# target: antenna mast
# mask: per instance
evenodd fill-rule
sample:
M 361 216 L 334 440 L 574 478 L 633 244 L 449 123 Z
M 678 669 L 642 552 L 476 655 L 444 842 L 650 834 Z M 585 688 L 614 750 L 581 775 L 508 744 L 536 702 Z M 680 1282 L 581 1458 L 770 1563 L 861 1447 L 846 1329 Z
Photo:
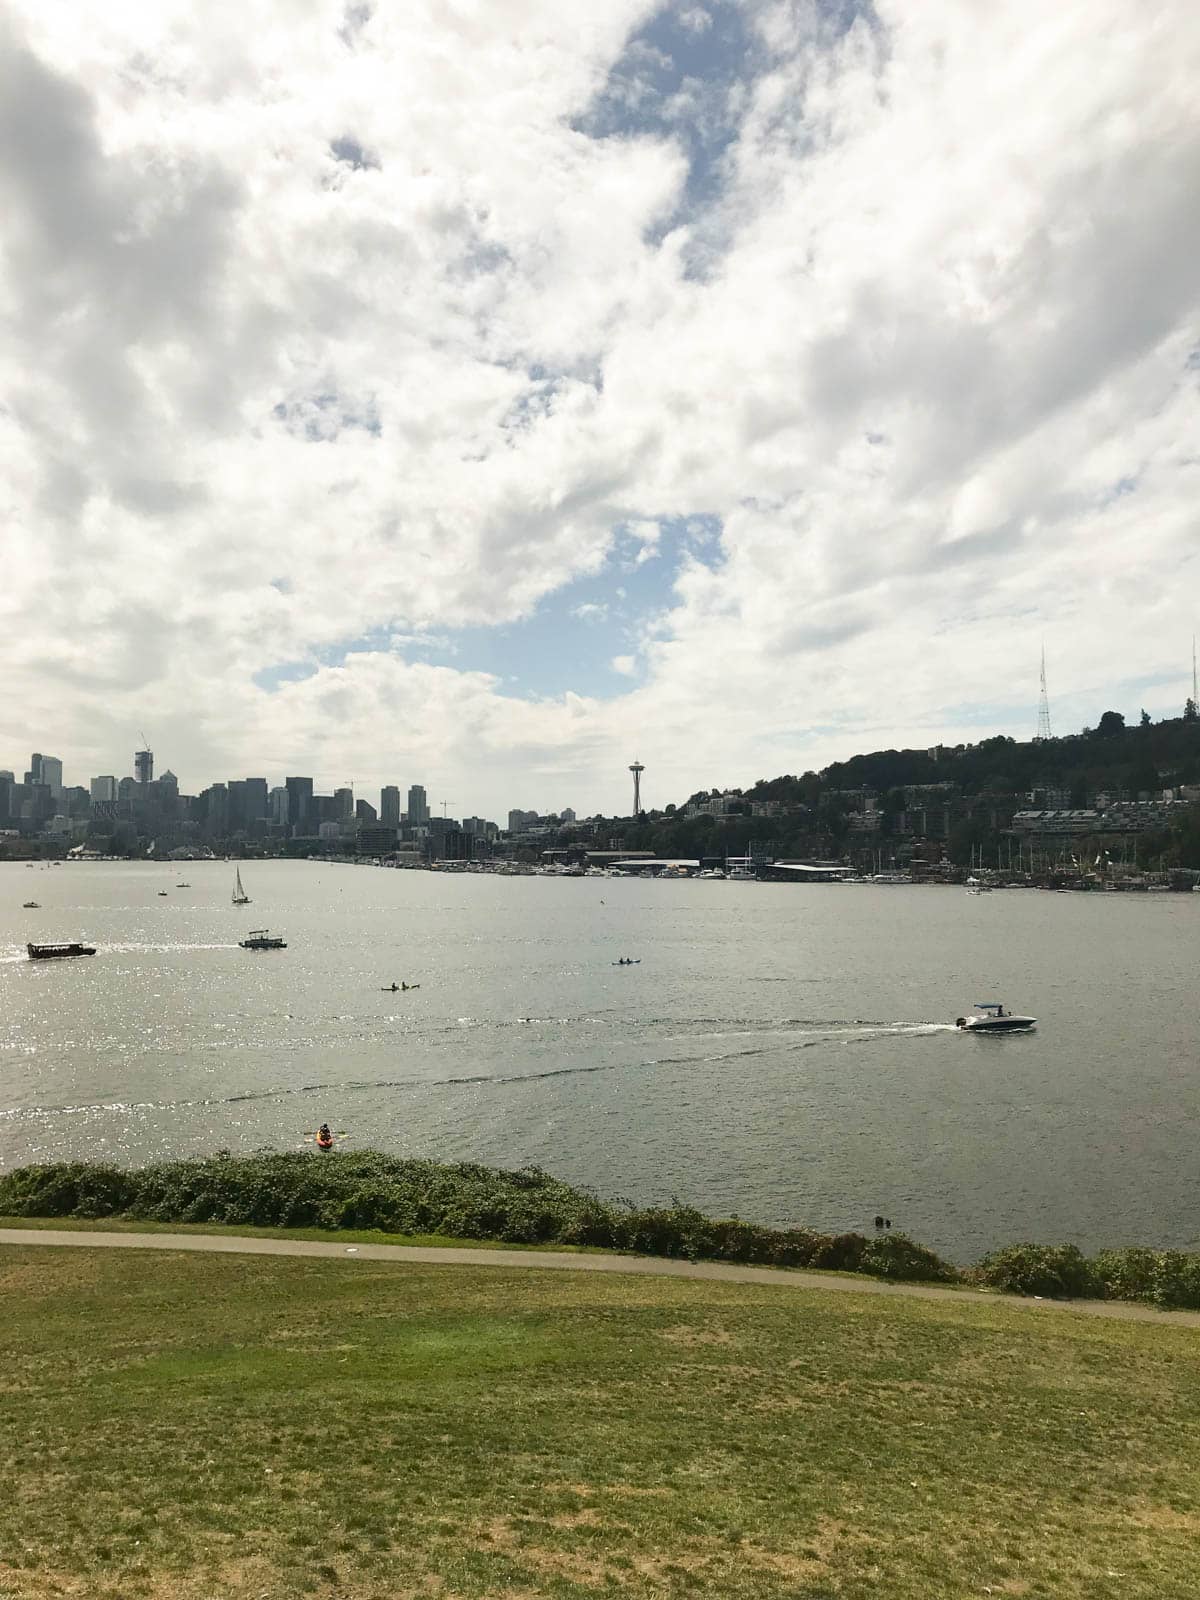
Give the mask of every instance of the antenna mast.
M 1200 705 L 1200 683 L 1198 683 L 1197 666 L 1196 635 L 1194 633 L 1193 638 L 1193 693 L 1192 695 L 1193 705 Z
M 1046 675 L 1044 642 L 1041 654 L 1040 689 L 1038 728 L 1035 742 L 1051 741 L 1052 737 Z

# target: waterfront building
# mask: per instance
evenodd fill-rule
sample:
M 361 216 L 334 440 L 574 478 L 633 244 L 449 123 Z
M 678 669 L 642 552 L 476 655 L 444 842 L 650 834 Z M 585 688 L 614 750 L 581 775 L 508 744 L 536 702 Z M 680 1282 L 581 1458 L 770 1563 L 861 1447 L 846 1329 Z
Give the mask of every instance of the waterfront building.
M 379 855 L 391 852 L 395 849 L 397 841 L 397 831 L 395 827 L 378 824 L 361 827 L 358 832 L 358 849 L 360 854 Z
M 412 785 L 408 792 L 408 806 L 407 811 L 409 823 L 413 825 L 427 825 L 430 819 L 430 812 L 425 789 L 422 785 Z
M 389 785 L 381 788 L 380 807 L 379 817 L 381 824 L 388 827 L 399 828 L 401 816 L 400 803 L 400 792 L 398 786 Z

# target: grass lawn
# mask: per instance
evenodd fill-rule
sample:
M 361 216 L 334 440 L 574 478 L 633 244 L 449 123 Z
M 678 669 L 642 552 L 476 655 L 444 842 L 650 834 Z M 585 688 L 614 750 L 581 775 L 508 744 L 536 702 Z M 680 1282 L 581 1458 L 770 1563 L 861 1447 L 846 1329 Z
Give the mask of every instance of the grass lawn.
M 313 1260 L 5 1247 L 0 1250 L 0 1463 L 0 1596 L 104 1599 L 335 1596 L 364 1600 L 704 1595 L 795 1600 L 923 1600 L 936 1596 L 1029 1595 L 1063 1600 L 1194 1599 L 1200 1585 L 1200 1333 L 995 1306 L 621 1276 Z

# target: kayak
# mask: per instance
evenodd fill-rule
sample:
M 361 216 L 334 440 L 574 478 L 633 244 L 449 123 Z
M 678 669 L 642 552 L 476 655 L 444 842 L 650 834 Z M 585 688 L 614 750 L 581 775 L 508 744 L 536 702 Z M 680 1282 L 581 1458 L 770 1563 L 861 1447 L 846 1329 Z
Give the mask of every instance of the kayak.
M 332 1137 L 327 1140 L 323 1139 L 318 1135 L 315 1141 L 319 1149 L 327 1151 L 333 1148 L 334 1141 Z

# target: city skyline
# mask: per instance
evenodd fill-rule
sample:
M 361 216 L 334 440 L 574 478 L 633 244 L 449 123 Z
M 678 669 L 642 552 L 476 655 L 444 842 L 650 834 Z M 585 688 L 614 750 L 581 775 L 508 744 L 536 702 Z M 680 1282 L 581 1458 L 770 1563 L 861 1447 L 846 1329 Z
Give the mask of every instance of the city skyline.
M 1024 0 L 978 8 L 616 0 L 585 15 L 543 4 L 425 11 L 262 0 L 257 25 L 172 0 L 164 13 L 110 6 L 80 29 L 70 10 L 14 0 L 7 14 L 0 175 L 6 222 L 0 445 L 2 746 L 29 749 L 29 734 L 99 775 L 140 728 L 191 788 L 217 770 L 310 773 L 323 786 L 382 785 L 424 772 L 435 810 L 443 795 L 492 815 L 542 794 L 610 815 L 627 805 L 629 760 L 653 750 L 647 804 L 719 781 L 823 767 L 858 750 L 1031 735 L 1044 638 L 1056 727 L 1093 725 L 1105 709 L 1173 713 L 1188 693 L 1200 563 L 1195 517 L 1200 392 L 1196 83 L 1200 26 L 1183 0 L 1134 11 L 1119 0 L 1053 13 Z

